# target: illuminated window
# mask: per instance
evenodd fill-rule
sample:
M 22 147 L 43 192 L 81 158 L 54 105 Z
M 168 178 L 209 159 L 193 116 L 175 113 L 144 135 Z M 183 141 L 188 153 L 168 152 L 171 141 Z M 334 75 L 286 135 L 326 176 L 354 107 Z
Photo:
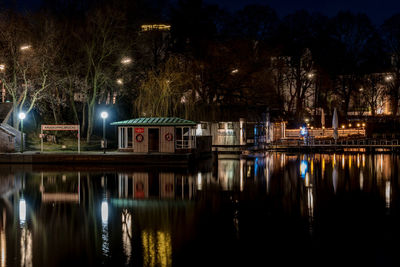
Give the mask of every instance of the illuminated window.
M 154 31 L 152 30 L 159 31 L 169 31 L 171 27 L 170 25 L 162 24 L 145 24 L 147 25 L 142 25 L 141 28 L 142 31 Z
M 201 123 L 201 129 L 207 129 L 208 128 L 207 123 Z
M 218 129 L 225 129 L 225 123 L 218 123 Z
M 228 122 L 230 123 L 227 123 L 227 129 L 234 129 L 233 123 L 232 122 Z

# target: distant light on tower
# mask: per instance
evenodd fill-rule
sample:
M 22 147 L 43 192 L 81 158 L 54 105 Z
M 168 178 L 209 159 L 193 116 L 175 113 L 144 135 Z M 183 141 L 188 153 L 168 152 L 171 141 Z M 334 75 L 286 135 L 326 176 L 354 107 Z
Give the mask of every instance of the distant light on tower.
M 235 74 L 239 72 L 240 71 L 236 68 L 237 69 L 233 69 L 231 72 L 231 74 Z

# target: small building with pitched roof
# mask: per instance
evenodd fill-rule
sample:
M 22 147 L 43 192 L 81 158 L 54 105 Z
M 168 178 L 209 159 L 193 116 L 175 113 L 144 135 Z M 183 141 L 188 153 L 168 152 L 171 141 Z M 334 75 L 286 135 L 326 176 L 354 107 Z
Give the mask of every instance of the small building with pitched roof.
M 146 118 L 138 118 L 122 121 L 114 122 L 110 124 L 118 127 L 118 151 L 137 152 L 143 152 L 141 153 L 153 152 L 174 153 L 188 151 L 196 148 L 196 122 L 175 117 L 150 117 Z

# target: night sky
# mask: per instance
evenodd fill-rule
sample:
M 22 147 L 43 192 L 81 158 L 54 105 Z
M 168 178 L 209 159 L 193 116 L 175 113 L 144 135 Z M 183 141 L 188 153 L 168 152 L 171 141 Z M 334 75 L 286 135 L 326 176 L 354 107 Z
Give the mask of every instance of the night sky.
M 266 4 L 274 8 L 281 17 L 300 9 L 304 9 L 310 12 L 319 12 L 329 16 L 333 16 L 340 10 L 348 10 L 357 13 L 366 13 L 375 24 L 379 25 L 386 19 L 396 13 L 400 13 L 400 0 L 318 0 L 240 0 L 205 0 L 205 2 L 218 4 L 221 6 L 231 10 L 239 9 L 248 4 Z
M 329 16 L 333 16 L 340 10 L 348 10 L 357 13 L 366 13 L 376 25 L 380 25 L 386 19 L 396 13 L 400 13 L 400 0 L 379 0 L 381 1 L 373 0 L 202 0 L 208 3 L 217 4 L 229 10 L 234 11 L 243 7 L 248 4 L 267 4 L 276 10 L 278 14 L 282 17 L 297 10 L 304 9 L 310 12 L 319 12 Z M 39 6 L 41 1 L 39 0 L 18 0 L 21 9 L 31 9 Z

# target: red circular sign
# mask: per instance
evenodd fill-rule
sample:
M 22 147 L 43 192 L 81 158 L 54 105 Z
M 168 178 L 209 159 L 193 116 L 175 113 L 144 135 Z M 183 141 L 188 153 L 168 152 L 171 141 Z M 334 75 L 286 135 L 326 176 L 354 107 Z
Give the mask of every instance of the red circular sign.
M 173 139 L 173 137 L 172 133 L 166 133 L 165 136 L 165 140 L 170 141 L 174 140 Z
M 142 142 L 144 140 L 144 136 L 141 134 L 137 134 L 135 138 L 137 142 Z

